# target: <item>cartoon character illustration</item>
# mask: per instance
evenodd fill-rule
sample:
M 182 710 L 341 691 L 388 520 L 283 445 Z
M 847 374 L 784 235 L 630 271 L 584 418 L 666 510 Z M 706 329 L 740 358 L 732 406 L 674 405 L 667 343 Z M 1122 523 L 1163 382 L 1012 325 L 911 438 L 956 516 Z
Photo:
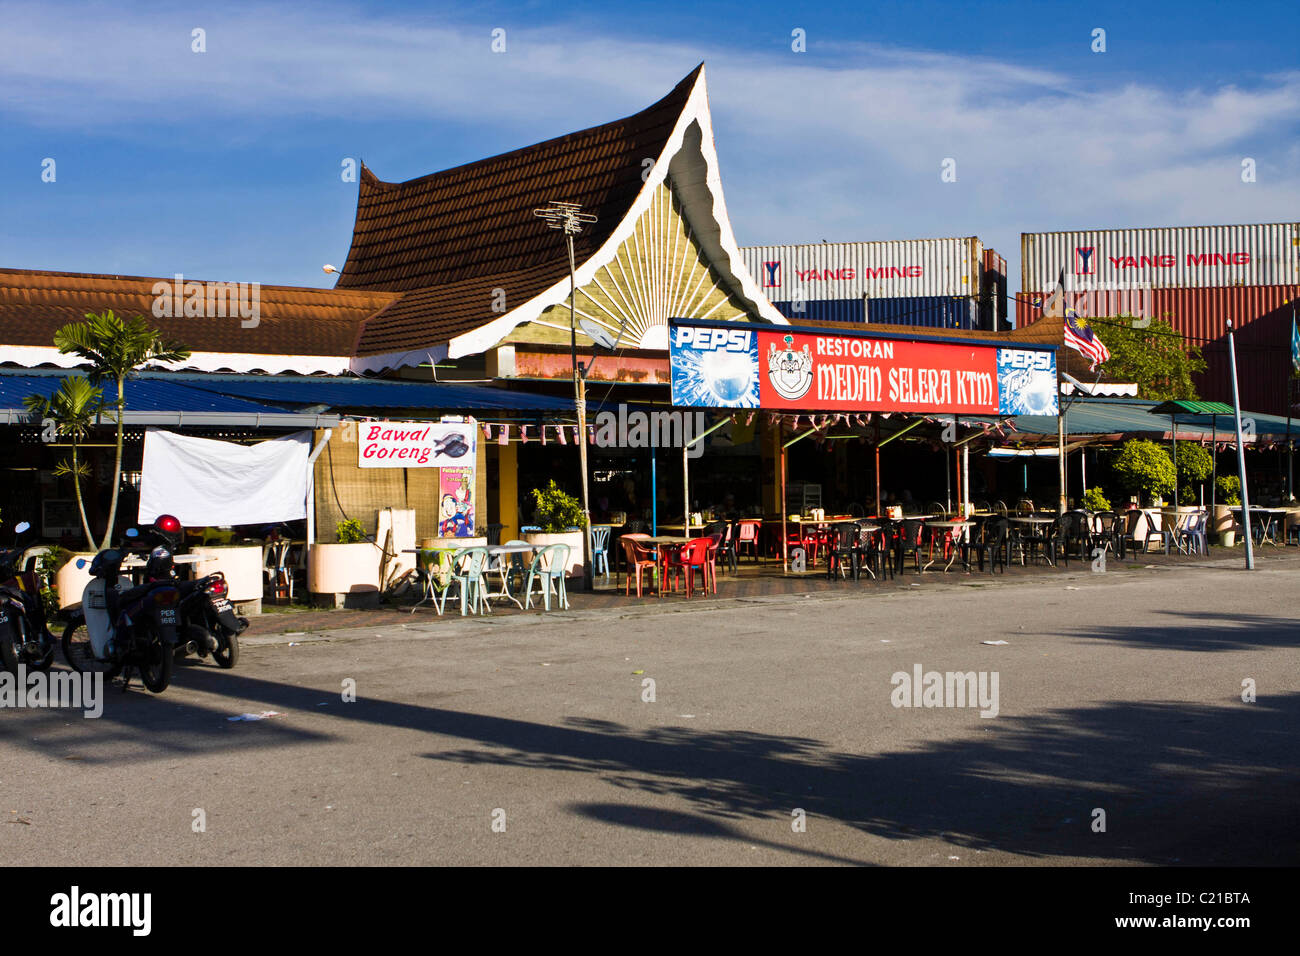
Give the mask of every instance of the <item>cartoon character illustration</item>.
M 439 534 L 444 537 L 468 537 L 472 535 L 472 512 L 467 502 L 458 501 L 456 495 L 450 494 L 443 494 L 441 499 L 440 506 Z

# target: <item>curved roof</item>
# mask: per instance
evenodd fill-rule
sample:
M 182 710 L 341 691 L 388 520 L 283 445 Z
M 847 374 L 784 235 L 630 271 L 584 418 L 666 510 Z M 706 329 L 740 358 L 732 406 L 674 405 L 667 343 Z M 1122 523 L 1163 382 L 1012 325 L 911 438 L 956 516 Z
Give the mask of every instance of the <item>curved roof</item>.
M 557 237 L 532 216 L 532 211 L 555 199 L 578 203 L 599 219 L 575 238 L 575 256 L 580 261 L 593 253 L 626 215 L 643 184 L 643 160 L 659 158 L 702 69 L 700 65 L 657 103 L 631 116 L 475 162 L 400 183 L 383 182 L 363 165 L 352 244 L 336 288 L 407 292 L 482 277 L 527 273 L 542 265 L 553 278 L 568 274 L 563 255 L 557 255 Z

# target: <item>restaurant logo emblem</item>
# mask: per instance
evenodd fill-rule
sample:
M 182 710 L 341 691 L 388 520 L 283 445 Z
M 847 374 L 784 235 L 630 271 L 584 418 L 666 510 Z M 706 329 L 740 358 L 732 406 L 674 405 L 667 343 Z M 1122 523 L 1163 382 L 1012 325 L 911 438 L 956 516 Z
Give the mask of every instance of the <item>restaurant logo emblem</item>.
M 1096 247 L 1076 247 L 1074 251 L 1074 273 L 1078 275 L 1094 275 L 1096 272 L 1094 260 Z
M 773 387 L 780 397 L 788 401 L 795 401 L 803 397 L 811 387 L 813 360 L 809 348 L 806 344 L 799 353 L 794 350 L 793 337 L 787 333 L 784 337 L 785 349 L 779 349 L 775 343 L 770 343 L 768 359 L 769 378 Z

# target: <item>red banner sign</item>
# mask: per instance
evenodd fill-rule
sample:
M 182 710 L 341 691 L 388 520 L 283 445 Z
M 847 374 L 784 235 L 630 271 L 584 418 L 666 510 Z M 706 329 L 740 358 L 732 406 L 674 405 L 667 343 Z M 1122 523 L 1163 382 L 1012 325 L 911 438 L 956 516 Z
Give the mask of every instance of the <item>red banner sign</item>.
M 762 330 L 758 332 L 760 407 L 774 408 L 888 412 L 998 414 L 999 408 L 997 349 L 989 346 L 906 341 Z

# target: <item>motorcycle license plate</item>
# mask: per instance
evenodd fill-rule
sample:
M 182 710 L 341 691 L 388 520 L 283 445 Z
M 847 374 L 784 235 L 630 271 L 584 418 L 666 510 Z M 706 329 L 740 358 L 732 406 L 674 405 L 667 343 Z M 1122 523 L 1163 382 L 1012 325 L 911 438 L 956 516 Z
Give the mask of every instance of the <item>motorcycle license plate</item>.
M 231 609 L 231 605 L 229 601 L 225 599 L 220 599 L 215 602 L 215 607 L 218 613 L 227 611 Z
M 174 626 L 177 622 L 176 615 L 176 611 L 173 609 L 160 609 L 160 620 L 162 624 Z
M 9 618 L 6 612 L 0 611 L 0 624 L 5 624 L 9 623 Z

